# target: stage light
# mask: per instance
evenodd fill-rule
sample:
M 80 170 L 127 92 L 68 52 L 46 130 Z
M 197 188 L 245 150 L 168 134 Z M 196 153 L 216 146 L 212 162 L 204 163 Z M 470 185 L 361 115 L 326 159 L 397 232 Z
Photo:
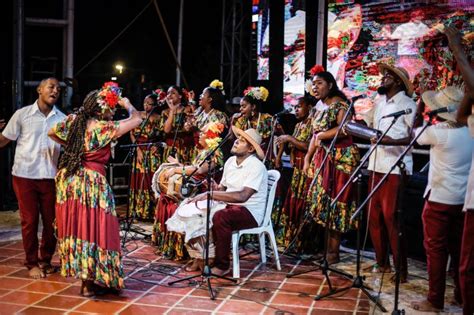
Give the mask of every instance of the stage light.
M 119 63 L 115 65 L 115 69 L 116 69 L 118 70 L 121 75 L 122 73 L 122 72 L 124 68 L 125 67 L 121 64 Z
M 113 81 L 116 81 L 118 79 L 116 78 L 118 77 L 115 76 L 111 77 L 112 82 Z

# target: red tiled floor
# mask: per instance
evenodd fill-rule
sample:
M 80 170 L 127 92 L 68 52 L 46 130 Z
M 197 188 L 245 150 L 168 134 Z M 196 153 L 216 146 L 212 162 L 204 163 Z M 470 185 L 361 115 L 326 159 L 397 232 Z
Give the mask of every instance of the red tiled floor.
M 6 277 L 1 277 L 0 280 L 0 284 L 1 288 L 6 289 L 17 289 L 21 287 L 23 287 L 33 282 L 33 280 L 21 279 Z
M 64 314 L 64 311 L 60 310 L 56 310 L 48 308 L 33 307 L 29 307 L 16 314 L 36 315 L 40 315 L 49 314 L 47 315 L 54 314 Z
M 236 313 L 242 313 L 255 314 L 259 313 L 263 310 L 264 306 L 264 305 L 256 303 L 243 301 L 227 300 L 218 310 L 219 312 Z
M 0 265 L 0 276 L 2 276 L 10 274 L 14 272 L 19 269 L 17 267 L 9 266 Z
M 204 311 L 191 309 L 179 308 L 173 308 L 169 313 L 168 311 L 167 315 L 194 315 L 196 314 L 201 315 L 212 314 L 212 312 L 208 311 Z
M 282 293 L 278 293 L 273 299 L 271 302 L 272 304 L 281 305 L 288 305 L 306 307 L 310 307 L 313 301 L 313 298 L 308 296 L 302 296 L 291 294 Z
M 0 301 L 5 302 L 10 302 L 18 304 L 23 304 L 28 305 L 33 304 L 42 299 L 48 296 L 47 295 L 47 294 L 28 292 L 16 291 L 14 291 L 2 297 L 1 296 Z
M 160 306 L 165 306 L 169 307 L 173 306 L 177 301 L 179 301 L 182 297 L 183 296 L 158 293 L 147 293 L 145 296 L 136 301 L 136 303 L 153 305 Z
M 185 299 L 179 302 L 176 306 L 178 307 L 191 309 L 204 310 L 214 310 L 217 306 L 221 304 L 223 300 L 219 299 L 213 300 L 208 299 L 210 298 L 189 297 L 186 297 Z
M 308 313 L 308 308 L 302 307 L 287 306 L 277 305 L 271 305 L 266 308 L 263 314 L 271 315 L 280 314 L 288 314 L 303 315 Z
M 11 292 L 11 290 L 5 289 L 0 289 L 0 297 L 5 295 Z
M 188 293 L 194 289 L 194 287 L 187 286 L 181 287 L 173 287 L 165 285 L 158 285 L 150 291 L 153 293 L 162 293 L 180 295 L 182 296 Z
M 163 314 L 169 309 L 165 307 L 161 307 L 146 305 L 131 305 L 124 310 L 119 313 L 120 315 L 147 314 Z
M 257 302 L 264 303 L 268 302 L 274 294 L 274 291 L 260 292 L 242 289 L 232 294 L 231 300 L 248 300 Z
M 27 286 L 21 288 L 21 290 L 26 291 L 40 292 L 49 293 L 55 293 L 62 290 L 67 287 L 71 285 L 69 284 L 61 283 L 57 282 L 53 282 L 40 280 L 41 281 L 36 281 Z
M 13 314 L 16 312 L 17 312 L 25 307 L 24 305 L 9 304 L 0 302 L 0 314 L 2 315 Z
M 75 309 L 74 310 L 74 311 L 90 313 L 102 313 L 109 314 L 117 312 L 126 306 L 126 304 L 117 302 L 105 301 L 90 300 L 84 304 L 81 305 Z
M 350 299 L 337 298 L 333 299 L 329 298 L 328 299 L 324 299 L 317 301 L 316 302 L 314 306 L 315 309 L 320 309 L 325 310 L 330 309 L 337 310 L 341 310 L 345 311 L 354 310 L 355 307 L 357 302 L 356 300 Z
M 58 296 L 54 295 L 47 298 L 35 304 L 35 306 L 47 307 L 52 308 L 60 309 L 69 310 L 82 303 L 87 299 L 83 298 L 75 297 L 70 297 Z

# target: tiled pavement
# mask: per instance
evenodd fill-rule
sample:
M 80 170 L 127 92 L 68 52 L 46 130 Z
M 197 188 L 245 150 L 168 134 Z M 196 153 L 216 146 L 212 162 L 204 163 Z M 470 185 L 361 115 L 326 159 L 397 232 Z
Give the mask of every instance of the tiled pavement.
M 224 314 L 235 313 L 258 314 L 366 314 L 373 313 L 369 301 L 359 290 L 353 289 L 344 294 L 318 301 L 313 300 L 314 294 L 329 290 L 325 279 L 318 270 L 295 278 L 286 278 L 286 272 L 305 270 L 311 267 L 291 258 L 281 257 L 283 271 L 277 272 L 270 262 L 266 266 L 259 264 L 259 257 L 251 254 L 241 260 L 241 281 L 237 286 L 220 280 L 213 279 L 212 284 L 217 293 L 217 299 L 213 301 L 209 299 L 207 287 L 185 282 L 169 287 L 168 282 L 191 274 L 183 271 L 183 264 L 162 259 L 154 253 L 154 248 L 142 240 L 135 240 L 127 243 L 124 261 L 124 267 L 127 274 L 126 288 L 119 296 L 109 295 L 93 298 L 84 298 L 79 295 L 80 281 L 71 278 L 65 279 L 56 273 L 40 280 L 28 279 L 27 271 L 22 265 L 24 255 L 20 241 L 0 243 L 0 314 L 11 314 L 17 312 L 21 314 L 73 314 L 96 313 L 137 314 Z M 420 280 L 422 284 L 418 285 L 416 281 L 411 281 L 412 287 L 402 287 L 401 303 L 407 303 L 407 291 L 412 291 L 413 295 L 426 294 L 426 280 Z M 384 285 L 383 302 L 390 312 L 393 287 Z M 341 287 L 351 282 L 337 276 L 331 276 L 333 286 Z M 353 272 L 352 256 L 347 254 L 340 265 Z M 416 314 L 413 310 L 406 308 L 406 314 Z M 375 283 L 373 278 L 369 278 L 368 283 Z M 423 266 L 418 266 L 419 272 L 423 272 Z M 461 311 L 458 307 L 452 311 Z

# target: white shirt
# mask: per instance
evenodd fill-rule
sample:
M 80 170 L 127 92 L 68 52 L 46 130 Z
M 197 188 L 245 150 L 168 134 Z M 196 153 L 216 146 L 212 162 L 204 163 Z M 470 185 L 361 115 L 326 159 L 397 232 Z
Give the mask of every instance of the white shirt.
M 417 141 L 421 145 L 431 145 L 430 152 L 430 163 L 427 186 L 425 190 L 424 197 L 431 191 L 428 201 L 451 205 L 459 205 L 464 203 L 468 178 L 469 170 L 471 166 L 472 152 L 474 139 L 471 138 L 468 128 L 464 127 L 460 128 L 451 128 L 445 123 L 441 123 L 434 126 L 429 126 L 420 136 Z M 421 127 L 415 131 L 417 135 L 421 131 Z
M 382 96 L 377 100 L 373 109 L 363 116 L 369 127 L 377 129 L 383 132 L 390 126 L 393 118 L 387 118 L 381 119 L 381 117 L 392 113 L 410 108 L 412 112 L 411 114 L 403 115 L 397 119 L 396 123 L 392 126 L 387 135 L 393 139 L 399 139 L 408 137 L 409 133 L 414 121 L 414 117 L 416 113 L 416 103 L 402 91 L 401 91 L 387 101 L 386 96 Z M 388 173 L 391 167 L 396 161 L 399 155 L 405 150 L 406 146 L 396 146 L 380 145 L 370 156 L 368 169 L 380 173 Z M 406 174 L 412 174 L 413 166 L 412 149 L 405 156 L 403 161 L 405 165 Z M 395 167 L 391 174 L 400 174 L 399 168 Z
M 268 175 L 267 171 L 264 165 L 255 155 L 251 155 L 244 160 L 240 165 L 237 165 L 236 158 L 235 156 L 230 157 L 225 164 L 221 184 L 226 187 L 228 192 L 241 191 L 245 186 L 256 191 L 245 203 L 229 203 L 246 207 L 251 213 L 258 225 L 262 223 L 264 216 L 268 189 L 267 185 Z
M 409 22 L 400 25 L 396 28 L 391 37 L 393 39 L 398 39 L 398 48 L 397 55 L 419 55 L 419 50 L 417 40 L 417 38 L 423 37 L 424 35 L 428 33 L 429 29 L 424 23 L 420 22 L 420 23 Z
M 471 168 L 470 168 L 468 181 L 466 195 L 464 203 L 464 211 L 469 210 L 474 211 L 474 163 L 471 162 Z M 474 115 L 470 115 L 468 119 L 468 126 L 471 137 L 474 138 Z M 474 161 L 474 152 L 473 150 L 471 160 Z
M 37 102 L 32 105 L 26 106 L 16 111 L 11 118 L 2 133 L 2 135 L 12 141 L 17 141 L 14 160 L 14 164 L 12 170 L 12 175 L 30 179 L 54 179 L 57 171 L 57 164 L 61 146 L 49 138 L 47 134 L 50 129 L 57 123 L 64 119 L 65 115 L 54 106 L 47 117 L 40 111 Z

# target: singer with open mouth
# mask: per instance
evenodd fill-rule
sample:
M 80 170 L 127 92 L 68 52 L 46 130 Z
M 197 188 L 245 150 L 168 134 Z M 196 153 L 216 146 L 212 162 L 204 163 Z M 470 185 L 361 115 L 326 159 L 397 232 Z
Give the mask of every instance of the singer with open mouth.
M 368 126 L 384 132 L 390 127 L 393 118 L 397 120 L 382 140 L 381 144 L 370 157 L 368 169 L 372 172 L 369 184 L 369 192 L 390 169 L 410 141 L 410 137 L 416 110 L 416 105 L 412 98 L 413 92 L 413 86 L 410 81 L 408 72 L 403 68 L 390 66 L 381 62 L 378 66 L 382 76 L 382 84 L 378 91 L 379 96 L 373 108 L 364 118 Z M 369 229 L 376 256 L 376 263 L 371 272 L 391 272 L 388 249 L 389 242 L 396 266 L 400 256 L 400 279 L 402 283 L 407 281 L 407 260 L 405 244 L 402 239 L 400 250 L 397 245 L 398 231 L 396 216 L 397 200 L 396 195 L 403 175 L 398 167 L 393 170 L 388 179 L 373 196 L 369 204 Z M 405 171 L 406 175 L 412 175 L 413 161 L 411 150 L 404 156 Z

